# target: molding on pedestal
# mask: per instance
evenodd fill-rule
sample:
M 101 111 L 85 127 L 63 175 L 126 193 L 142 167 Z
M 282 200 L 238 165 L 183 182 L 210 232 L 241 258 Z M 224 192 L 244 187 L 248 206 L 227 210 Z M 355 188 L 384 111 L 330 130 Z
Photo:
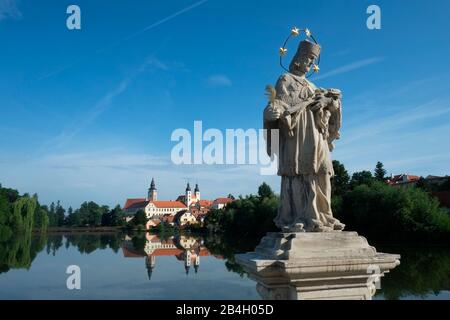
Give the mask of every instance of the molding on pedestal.
M 383 275 L 400 264 L 400 256 L 395 254 L 378 253 L 374 247 L 370 246 L 365 238 L 360 236 L 355 232 L 332 232 L 330 233 L 269 233 L 261 242 L 254 252 L 236 255 L 236 261 L 243 266 L 251 278 L 258 283 L 258 292 L 266 299 L 323 299 L 370 299 L 375 292 L 375 285 Z

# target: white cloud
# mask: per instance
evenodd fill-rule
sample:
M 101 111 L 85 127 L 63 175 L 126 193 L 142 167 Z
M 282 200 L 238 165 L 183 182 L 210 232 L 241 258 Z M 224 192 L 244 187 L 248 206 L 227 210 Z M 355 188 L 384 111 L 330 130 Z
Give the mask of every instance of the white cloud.
M 91 201 L 112 206 L 119 203 L 123 205 L 126 198 L 133 197 L 145 197 L 152 177 L 155 178 L 160 199 L 174 200 L 178 196 L 184 192 L 188 180 L 192 185 L 198 181 L 203 199 L 213 199 L 230 194 L 236 196 L 256 193 L 259 185 L 263 182 L 269 183 L 275 191 L 279 191 L 279 176 L 260 176 L 259 167 L 255 165 L 239 166 L 235 165 L 183 165 L 179 166 L 172 164 L 169 157 L 157 156 L 145 153 L 131 153 L 125 150 L 113 149 L 90 152 L 66 153 L 56 153 L 43 156 L 39 158 L 24 160 L 18 156 L 13 160 L 11 155 L 7 161 L 0 166 L 1 183 L 6 186 L 18 189 L 21 193 L 27 192 L 31 194 L 37 193 L 42 203 L 46 204 L 60 199 L 64 206 L 78 207 L 83 201 Z
M 0 0 L 0 21 L 1 21 L 8 18 L 18 19 L 22 18 L 22 14 L 18 8 L 17 3 L 18 5 L 18 0 Z
M 219 75 L 212 75 L 208 77 L 207 81 L 206 81 L 209 86 L 216 87 L 228 87 L 232 86 L 232 82 L 227 76 L 222 74 L 217 74 Z
M 350 172 L 373 169 L 377 161 L 382 161 L 390 174 L 406 173 L 426 176 L 430 174 L 437 175 L 446 175 L 450 173 L 450 152 L 444 147 L 446 138 L 450 132 L 450 113 L 449 102 L 442 100 L 437 100 L 415 107 L 403 106 L 401 110 L 389 115 L 383 116 L 383 110 L 390 109 L 387 101 L 374 102 L 371 108 L 378 111 L 378 116 L 352 122 L 348 126 L 345 121 L 342 133 L 342 140 L 336 143 L 336 150 L 332 156 L 336 159 L 342 161 Z M 352 108 L 353 112 L 362 111 L 357 108 Z M 384 106 L 381 110 L 379 105 Z
M 382 57 L 372 57 L 374 58 L 370 58 L 353 62 L 353 63 L 348 64 L 330 71 L 319 75 L 318 76 L 313 78 L 314 81 L 319 80 L 320 80 L 334 76 L 340 75 L 355 70 L 362 68 L 366 66 L 380 62 L 385 59 Z
M 151 56 L 146 59 L 144 63 L 134 70 L 118 83 L 116 87 L 105 93 L 89 111 L 80 118 L 64 129 L 60 134 L 46 142 L 44 146 L 44 149 L 48 147 L 60 147 L 70 142 L 72 138 L 91 124 L 101 115 L 110 108 L 115 98 L 119 96 L 126 91 L 136 77 L 137 77 L 149 68 L 148 67 L 165 71 L 169 69 L 166 64 L 155 57 Z
M 180 10 L 175 12 L 172 14 L 156 22 L 155 22 L 148 26 L 130 35 L 121 41 L 126 40 L 128 40 L 132 38 L 150 30 L 175 18 L 196 8 L 202 5 L 208 1 L 209 0 L 203 0 L 196 2 Z
M 138 31 L 108 45 L 95 51 L 93 54 L 98 54 L 105 51 L 110 50 L 118 46 L 124 42 L 129 40 L 139 35 L 157 27 L 170 21 L 175 18 L 192 10 L 202 5 L 209 0 L 200 0 L 168 16 L 153 23 Z M 78 60 L 66 65 L 59 68 L 51 72 L 45 74 L 38 78 L 39 82 L 40 81 L 59 74 L 71 68 L 76 64 L 82 62 L 88 58 L 86 58 Z M 0 0 L 8 2 L 8 1 L 12 2 L 15 0 Z M 165 67 L 162 64 L 161 67 Z

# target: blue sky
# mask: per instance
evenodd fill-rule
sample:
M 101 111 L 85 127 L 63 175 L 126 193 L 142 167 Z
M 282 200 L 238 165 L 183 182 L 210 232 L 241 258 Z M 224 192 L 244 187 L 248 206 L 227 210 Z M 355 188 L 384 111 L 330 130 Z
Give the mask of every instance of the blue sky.
M 90 200 L 111 205 L 124 202 L 125 197 L 144 196 L 152 176 L 156 178 L 160 197 L 170 200 L 182 193 L 187 179 L 194 183 L 198 180 L 205 199 L 231 193 L 236 195 L 255 192 L 258 184 L 266 180 L 278 191 L 279 177 L 261 177 L 256 166 L 173 166 L 170 161 L 172 130 L 179 128 L 192 129 L 194 120 L 203 120 L 203 128 L 260 128 L 266 100 L 264 89 L 267 84 L 274 83 L 282 72 L 278 64 L 278 49 L 293 26 L 310 28 L 323 48 L 320 74 L 311 80 L 321 87 L 338 87 L 344 92 L 342 140 L 337 143 L 333 157 L 343 162 L 350 172 L 374 168 L 376 161 L 383 161 L 389 173 L 400 173 L 445 175 L 450 173 L 450 154 L 447 141 L 450 133 L 450 81 L 449 2 L 445 0 L 421 1 L 392 0 L 388 1 L 337 0 L 307 1 L 194 1 L 114 1 L 84 0 L 64 1 L 0 0 L 0 182 L 23 192 L 38 193 L 43 203 L 60 199 L 64 205 L 78 206 L 82 201 Z M 80 5 L 82 17 L 82 30 L 69 31 L 66 27 L 66 7 L 71 4 Z M 368 30 L 366 9 L 371 4 L 378 4 L 382 11 L 382 30 Z M 291 52 L 297 44 L 291 42 Z

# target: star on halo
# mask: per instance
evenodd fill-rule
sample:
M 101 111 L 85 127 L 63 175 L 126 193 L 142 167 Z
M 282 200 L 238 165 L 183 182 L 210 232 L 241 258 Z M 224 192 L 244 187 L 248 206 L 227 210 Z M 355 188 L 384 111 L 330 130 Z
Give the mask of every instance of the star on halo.
M 300 35 L 300 29 L 296 27 L 294 27 L 291 31 L 291 35 L 295 37 Z

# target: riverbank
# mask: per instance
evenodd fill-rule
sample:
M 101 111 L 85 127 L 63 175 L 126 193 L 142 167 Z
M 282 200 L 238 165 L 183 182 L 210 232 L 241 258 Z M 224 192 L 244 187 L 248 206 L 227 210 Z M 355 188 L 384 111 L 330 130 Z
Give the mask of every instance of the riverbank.
M 49 227 L 46 231 L 47 234 L 51 234 L 72 233 L 119 233 L 123 231 L 122 227 Z M 32 233 L 40 233 L 40 230 L 39 230 L 34 229 Z

